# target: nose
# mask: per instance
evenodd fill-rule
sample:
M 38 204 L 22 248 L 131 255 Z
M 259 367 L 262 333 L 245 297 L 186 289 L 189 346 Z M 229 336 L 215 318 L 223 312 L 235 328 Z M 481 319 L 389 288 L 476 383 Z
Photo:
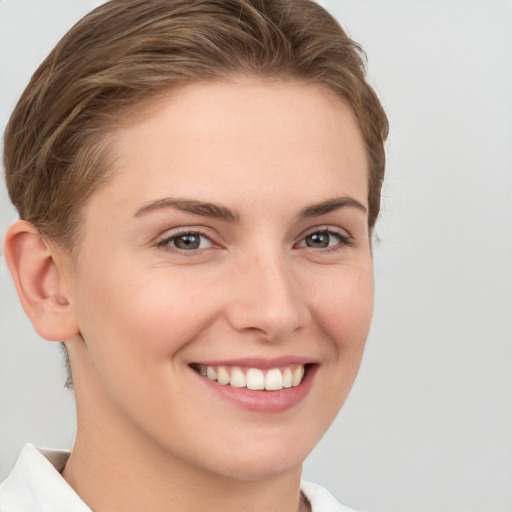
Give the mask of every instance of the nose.
M 251 258 L 246 264 L 240 266 L 232 273 L 230 281 L 230 296 L 227 314 L 230 325 L 237 331 L 251 334 L 265 341 L 275 343 L 285 340 L 305 326 L 310 320 L 310 312 L 304 299 L 302 287 L 294 271 L 292 262 L 287 262 L 285 258 L 279 255 L 267 254 Z

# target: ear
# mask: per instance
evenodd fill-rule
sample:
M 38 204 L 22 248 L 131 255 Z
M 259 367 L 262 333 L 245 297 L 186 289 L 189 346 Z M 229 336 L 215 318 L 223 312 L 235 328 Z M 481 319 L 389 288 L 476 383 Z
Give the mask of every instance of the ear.
M 16 287 L 17 292 L 23 308 L 37 333 L 42 337 L 51 341 L 64 341 L 80 333 L 73 313 L 73 309 L 66 291 L 66 275 L 65 271 L 63 253 L 43 239 L 35 227 L 29 222 L 21 220 L 12 224 L 5 235 L 4 246 L 6 261 Z

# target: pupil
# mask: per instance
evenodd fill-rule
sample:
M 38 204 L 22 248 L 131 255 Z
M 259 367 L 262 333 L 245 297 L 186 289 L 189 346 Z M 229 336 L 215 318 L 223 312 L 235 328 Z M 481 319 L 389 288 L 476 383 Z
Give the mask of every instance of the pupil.
M 175 246 L 180 249 L 193 250 L 199 248 L 200 243 L 200 239 L 198 235 L 189 234 L 187 235 L 183 235 L 179 237 L 175 240 Z
M 306 239 L 306 243 L 308 247 L 323 248 L 328 247 L 329 243 L 329 235 L 326 233 L 315 233 L 310 235 Z

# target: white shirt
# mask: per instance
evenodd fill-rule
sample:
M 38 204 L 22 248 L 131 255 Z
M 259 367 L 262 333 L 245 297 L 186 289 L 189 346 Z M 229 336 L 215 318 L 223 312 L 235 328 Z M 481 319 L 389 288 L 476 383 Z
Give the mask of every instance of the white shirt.
M 92 512 L 90 508 L 85 504 L 60 474 L 69 456 L 69 452 L 57 451 L 39 450 L 29 443 L 23 449 L 15 466 L 9 476 L 0 486 L 0 512 Z M 310 501 L 312 512 L 355 512 L 341 504 L 324 488 L 316 484 L 302 481 L 301 486 L 302 491 Z

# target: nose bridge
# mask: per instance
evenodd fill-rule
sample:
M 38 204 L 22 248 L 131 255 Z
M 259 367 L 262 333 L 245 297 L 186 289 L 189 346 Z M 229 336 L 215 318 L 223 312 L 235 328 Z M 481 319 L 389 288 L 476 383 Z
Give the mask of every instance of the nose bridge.
M 230 319 L 233 326 L 238 330 L 257 332 L 260 336 L 264 336 L 267 341 L 279 341 L 285 339 L 298 329 L 306 324 L 309 317 L 308 309 L 301 291 L 300 283 L 296 280 L 292 260 L 279 248 L 267 245 L 243 260 L 240 264 L 236 289 L 233 295 Z

